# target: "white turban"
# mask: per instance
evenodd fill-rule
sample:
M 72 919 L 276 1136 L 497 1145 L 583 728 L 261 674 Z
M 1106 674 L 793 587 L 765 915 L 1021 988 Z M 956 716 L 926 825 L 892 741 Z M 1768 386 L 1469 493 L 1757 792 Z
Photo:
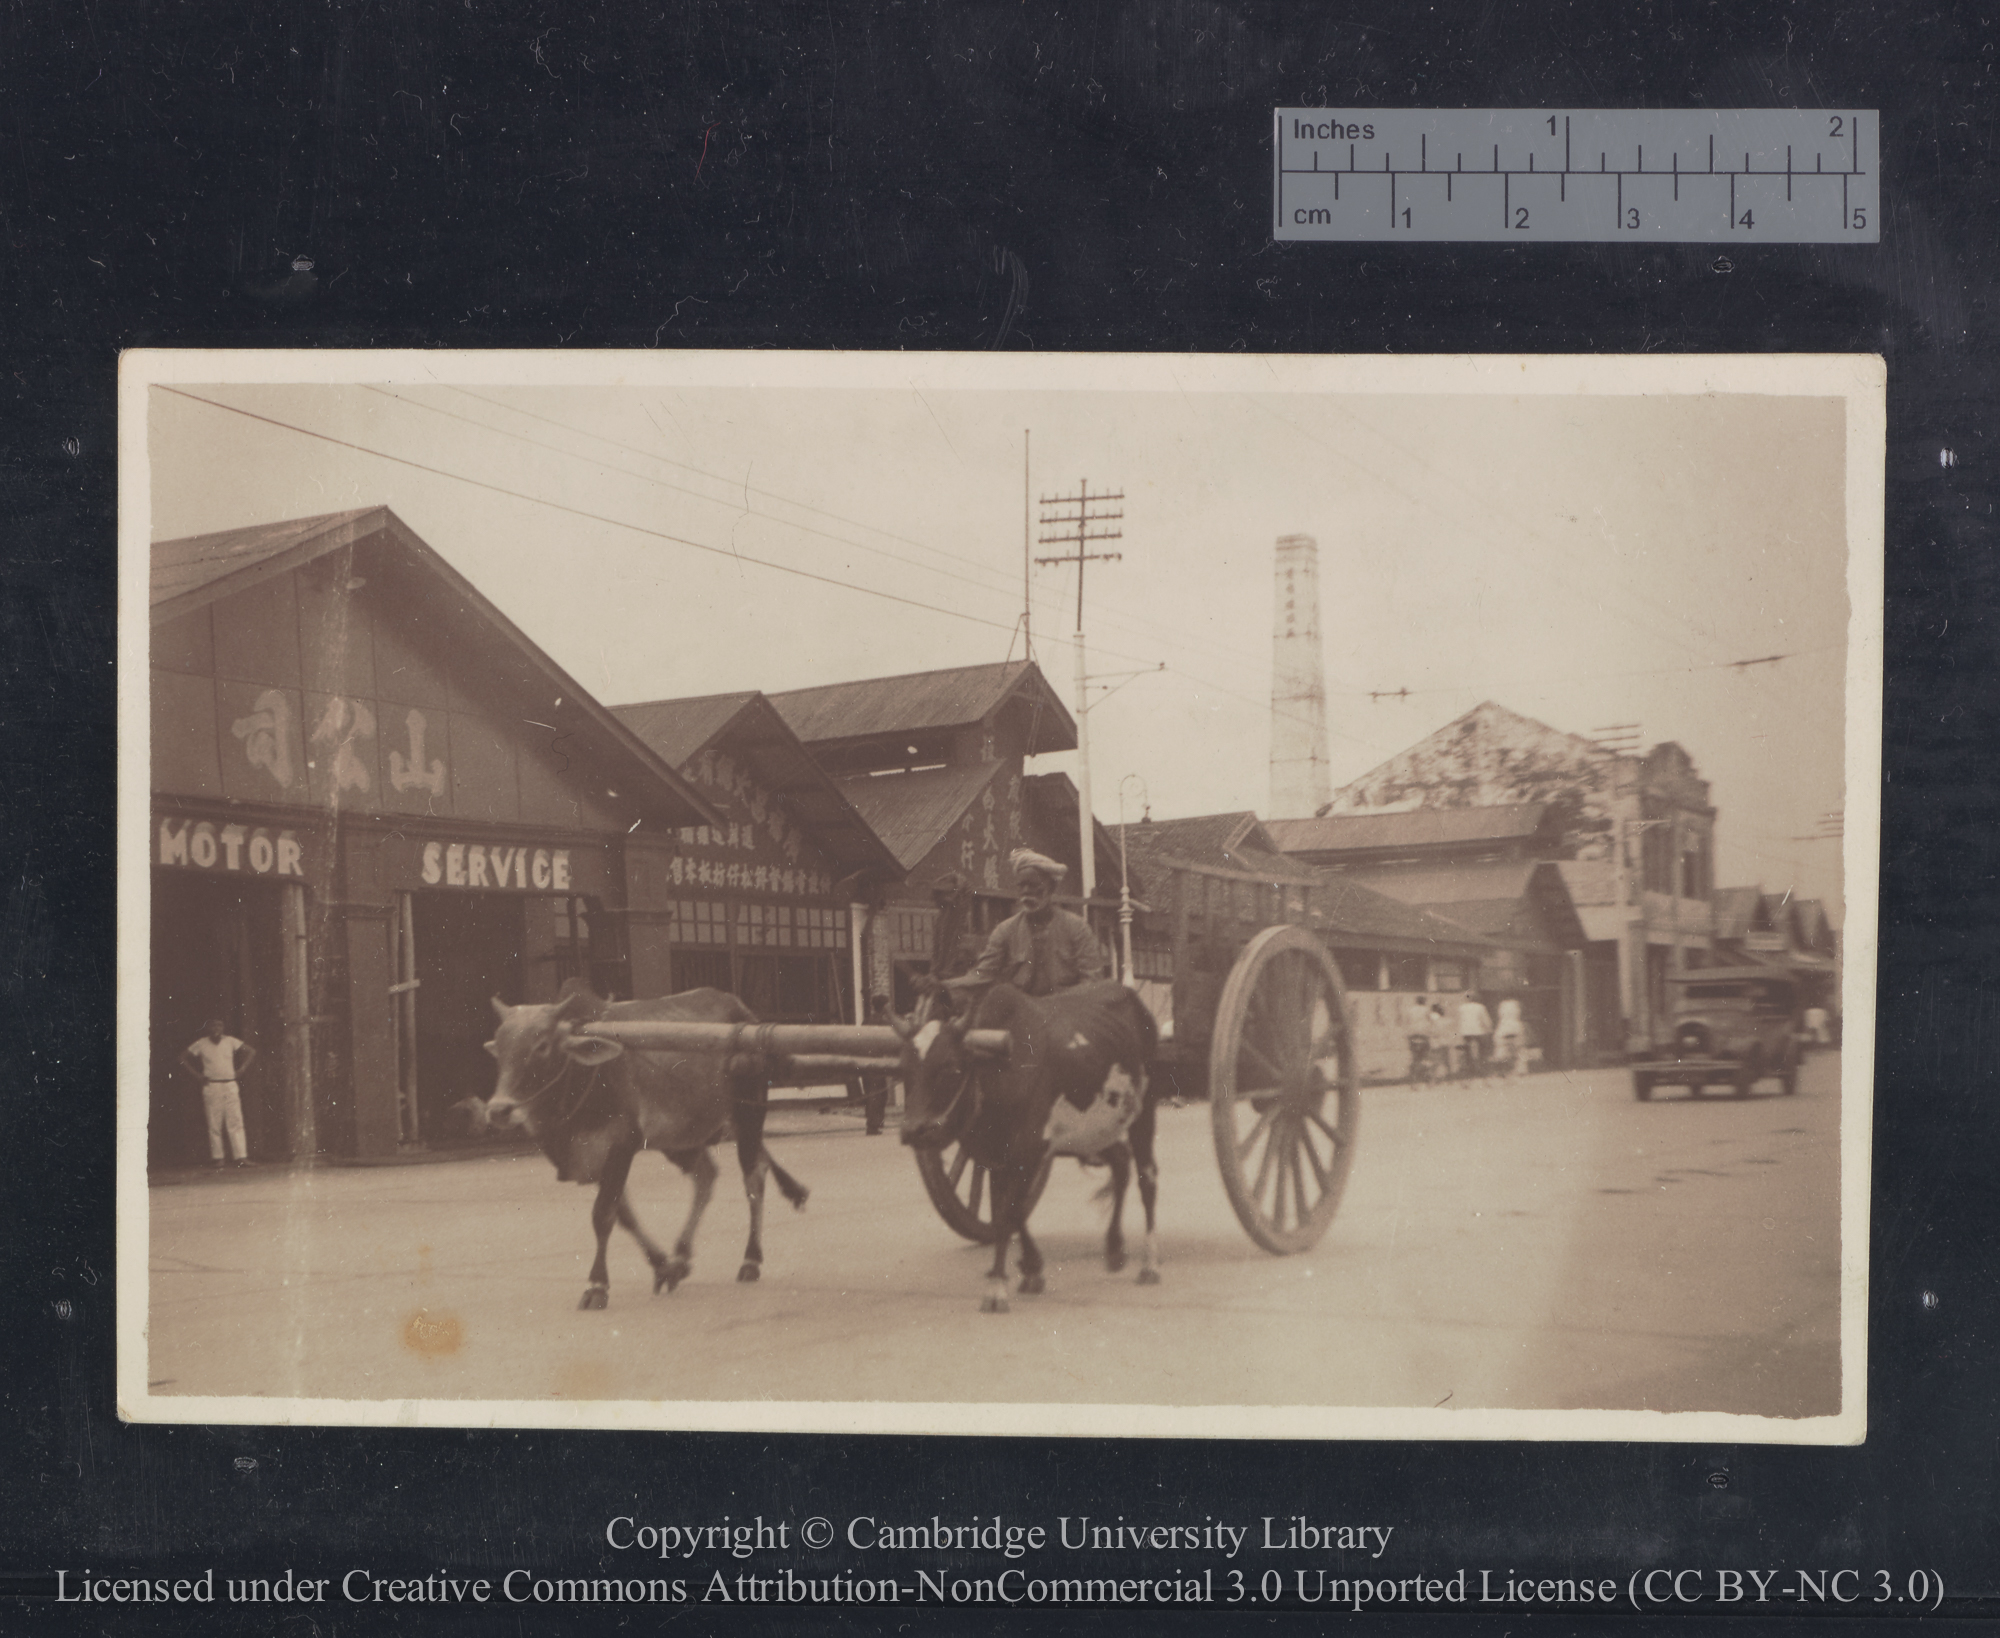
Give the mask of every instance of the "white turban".
M 1038 872 L 1048 877 L 1052 883 L 1060 883 L 1067 875 L 1067 866 L 1044 854 L 1029 848 L 1018 848 L 1009 853 L 1009 866 L 1017 880 L 1026 872 Z

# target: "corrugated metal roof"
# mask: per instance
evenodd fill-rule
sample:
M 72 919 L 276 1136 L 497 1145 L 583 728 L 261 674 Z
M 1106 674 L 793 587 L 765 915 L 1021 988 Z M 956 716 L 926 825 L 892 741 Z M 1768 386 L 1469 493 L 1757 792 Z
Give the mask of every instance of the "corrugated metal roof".
M 768 696 L 793 731 L 808 744 L 922 730 L 963 726 L 981 721 L 1017 690 L 1027 690 L 1039 713 L 1028 755 L 1076 748 L 1076 725 L 1035 664 L 1024 661 L 970 666 L 867 679 L 776 693 Z
M 377 506 L 152 543 L 150 603 L 154 606 L 185 596 L 302 546 L 319 548 L 301 553 L 301 562 L 353 539 L 349 526 L 387 514 L 385 508 Z
M 614 706 L 612 711 L 673 767 L 680 768 L 707 745 L 757 695 L 754 690 L 692 698 L 654 701 Z
M 1151 845 L 1168 850 L 1175 857 L 1201 863 L 1236 868 L 1242 867 L 1241 853 L 1246 850 L 1260 861 L 1254 868 L 1264 869 L 1263 859 L 1277 857 L 1265 827 L 1249 809 L 1231 812 L 1143 822 L 1132 830 L 1135 837 L 1143 828 L 1155 839 Z M 1282 875 L 1291 876 L 1294 868 L 1288 860 Z
M 1396 947 L 1426 946 L 1449 952 L 1470 953 L 1491 948 L 1491 942 L 1474 931 L 1424 909 L 1407 905 L 1365 886 L 1348 875 L 1314 870 L 1281 855 L 1252 850 L 1238 853 L 1244 865 L 1229 868 L 1229 874 L 1245 881 L 1310 883 L 1314 902 L 1325 911 L 1325 919 L 1313 927 L 1336 946 L 1363 945 L 1375 939 Z M 1221 870 L 1211 855 L 1189 857 L 1160 824 L 1130 827 L 1128 845 L 1135 865 L 1146 870 L 1147 899 L 1156 920 L 1171 924 L 1180 882 L 1171 869 L 1176 861 Z
M 613 707 L 614 714 L 666 762 L 690 777 L 689 763 L 713 744 L 746 761 L 769 792 L 789 806 L 837 867 L 899 876 L 902 868 L 892 849 L 875 833 L 838 784 L 822 770 L 762 694 L 752 691 Z
M 837 781 L 838 788 L 906 871 L 919 864 L 961 814 L 1007 764 L 997 761 L 913 772 L 853 777 Z
M 1265 821 L 1265 828 L 1281 851 L 1290 853 L 1433 846 L 1519 839 L 1535 836 L 1547 811 L 1546 803 L 1461 808 L 1422 808 L 1381 814 L 1342 814 L 1308 818 Z

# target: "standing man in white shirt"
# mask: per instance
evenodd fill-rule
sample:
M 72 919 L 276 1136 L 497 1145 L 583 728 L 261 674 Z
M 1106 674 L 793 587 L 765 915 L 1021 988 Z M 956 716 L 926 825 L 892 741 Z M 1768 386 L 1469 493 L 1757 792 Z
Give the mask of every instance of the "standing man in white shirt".
M 210 1019 L 204 1035 L 184 1049 L 182 1062 L 200 1076 L 212 1166 L 219 1169 L 225 1162 L 224 1136 L 226 1132 L 238 1168 L 249 1166 L 242 1113 L 238 1077 L 249 1068 L 257 1054 L 254 1047 L 226 1033 L 224 1020 Z
M 1489 1076 L 1494 1025 L 1490 1014 L 1475 992 L 1466 991 L 1458 1007 L 1458 1026 L 1464 1053 L 1462 1072 L 1465 1078 L 1477 1077 L 1484 1079 Z
M 1526 1075 L 1526 1030 L 1521 1002 L 1517 997 L 1509 996 L 1501 999 L 1495 1036 L 1497 1051 L 1508 1059 L 1510 1076 L 1519 1077 Z

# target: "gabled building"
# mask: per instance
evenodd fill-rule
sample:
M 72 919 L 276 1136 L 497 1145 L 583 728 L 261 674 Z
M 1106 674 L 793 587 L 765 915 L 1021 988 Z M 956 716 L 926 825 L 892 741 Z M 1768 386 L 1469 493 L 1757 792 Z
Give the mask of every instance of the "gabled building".
M 1271 824 L 1246 811 L 1126 826 L 1132 868 L 1145 874 L 1145 906 L 1134 925 L 1134 969 L 1140 992 L 1161 1022 L 1172 1022 L 1180 1052 L 1203 1050 L 1225 980 L 1244 940 L 1284 909 L 1324 940 L 1342 974 L 1355 1020 L 1359 1070 L 1370 1079 L 1400 1078 L 1408 1064 L 1406 1009 L 1414 994 L 1448 995 L 1480 987 L 1482 964 L 1502 953 L 1493 941 L 1455 922 L 1377 891 L 1350 875 L 1322 870 L 1283 855 L 1272 845 Z
M 628 917 L 635 960 L 669 975 L 674 992 L 705 985 L 733 991 L 767 1022 L 860 1022 L 851 907 L 875 898 L 905 874 L 896 855 L 760 693 L 745 692 L 618 706 L 614 713 L 690 785 L 718 816 L 716 823 L 681 827 L 671 852 L 635 851 L 629 865 L 652 908 L 632 910 Z
M 1555 860 L 1601 865 L 1609 872 L 1609 903 L 1576 901 L 1592 941 L 1585 960 L 1617 970 L 1617 1037 L 1646 1037 L 1666 1007 L 1666 974 L 1708 960 L 1716 811 L 1690 757 L 1680 746 L 1664 741 L 1642 755 L 1619 754 L 1488 701 L 1337 791 L 1325 816 L 1544 805 L 1557 842 Z M 1611 1034 L 1599 986 L 1585 977 L 1587 1036 Z
M 1305 862 L 1335 870 L 1434 863 L 1459 864 L 1559 857 L 1570 844 L 1564 828 L 1564 811 L 1547 802 L 1460 808 L 1426 807 L 1385 812 L 1329 812 L 1314 818 L 1266 821 L 1266 830 L 1281 852 Z
M 151 1162 L 194 1163 L 206 1152 L 198 1101 L 175 1061 L 212 1015 L 261 1051 L 242 1087 L 252 1158 L 306 1160 L 318 1155 L 380 1156 L 449 1139 L 452 1103 L 492 1089 L 490 998 L 548 1000 L 570 976 L 622 996 L 666 981 L 626 939 L 631 912 L 656 907 L 638 858 L 675 852 L 683 828 L 719 825 L 723 817 L 685 778 L 580 686 L 388 509 L 378 507 L 155 543 L 151 587 Z
M 949 876 L 967 885 L 973 896 L 971 933 L 983 934 L 1013 909 L 1015 892 L 1006 858 L 1015 847 L 1029 846 L 1068 865 L 1071 906 L 1080 877 L 1076 791 L 1065 774 L 1027 774 L 1027 759 L 1077 748 L 1076 723 L 1032 662 L 1008 662 L 869 679 L 773 694 L 770 703 L 819 764 L 837 780 L 842 795 L 894 856 L 903 878 L 876 895 L 866 954 L 870 993 L 890 994 L 901 1008 L 911 1004 L 910 979 L 930 965 L 937 912 L 932 892 Z M 1111 947 L 1116 899 L 1101 893 L 1088 912 L 1108 951 Z M 1100 882 L 1116 882 L 1116 846 L 1097 825 L 1097 871 Z

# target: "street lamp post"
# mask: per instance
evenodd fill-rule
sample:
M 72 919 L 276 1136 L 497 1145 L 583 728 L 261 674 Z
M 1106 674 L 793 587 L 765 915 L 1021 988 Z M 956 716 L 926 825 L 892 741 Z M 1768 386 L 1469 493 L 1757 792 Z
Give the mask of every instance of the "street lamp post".
M 1132 946 L 1133 901 L 1130 894 L 1125 809 L 1125 786 L 1133 780 L 1138 780 L 1144 794 L 1144 811 L 1149 812 L 1149 791 L 1142 776 L 1133 773 L 1125 775 L 1119 784 L 1120 884 L 1120 919 L 1122 955 L 1121 979 L 1127 988 L 1135 988 Z

